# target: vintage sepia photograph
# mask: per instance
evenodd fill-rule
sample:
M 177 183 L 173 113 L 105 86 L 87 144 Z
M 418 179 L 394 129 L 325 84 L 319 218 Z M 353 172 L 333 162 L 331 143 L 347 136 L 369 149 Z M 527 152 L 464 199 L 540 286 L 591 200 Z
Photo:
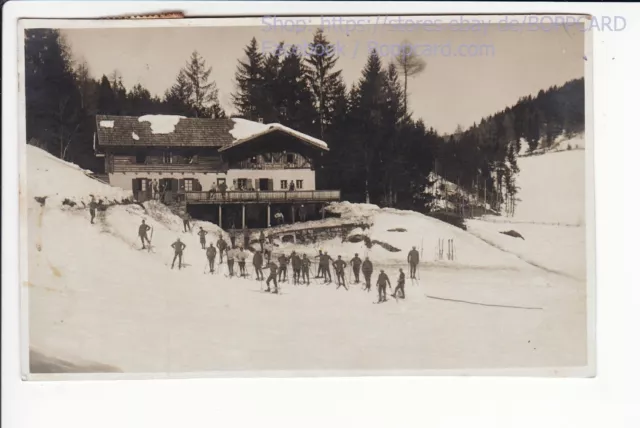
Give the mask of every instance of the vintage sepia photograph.
M 20 180 L 22 368 L 27 378 L 56 374 L 73 376 L 280 376 L 490 374 L 587 377 L 595 375 L 594 347 L 593 184 L 589 21 L 580 16 L 459 16 L 262 17 L 170 20 L 21 20 L 19 63 L 22 131 Z

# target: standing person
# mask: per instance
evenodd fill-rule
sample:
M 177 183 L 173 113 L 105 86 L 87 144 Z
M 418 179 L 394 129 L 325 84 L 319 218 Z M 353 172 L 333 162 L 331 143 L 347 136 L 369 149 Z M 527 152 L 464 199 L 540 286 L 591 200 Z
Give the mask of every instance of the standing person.
M 323 254 L 322 250 L 319 250 L 319 254 L 314 257 L 319 259 L 319 260 L 317 272 L 315 279 L 316 278 L 324 277 L 324 268 L 322 263 L 323 259 Z
M 326 275 L 325 280 L 326 283 L 332 283 L 331 270 L 330 268 L 333 263 L 333 260 L 329 255 L 327 251 L 325 251 L 324 256 L 323 254 L 324 260 L 323 262 L 325 275 Z
M 226 195 L 227 188 L 226 181 L 225 183 L 224 181 L 220 183 L 219 188 L 221 195 L 222 199 L 225 199 Z
M 348 289 L 346 286 L 344 272 L 344 268 L 348 265 L 342 260 L 340 255 L 338 255 L 338 257 L 336 261 L 334 261 L 333 265 L 336 273 L 337 281 L 338 284 L 337 289 L 339 289 L 342 285 L 347 291 Z
M 202 229 L 204 228 L 200 227 L 198 234 L 200 238 L 200 243 L 202 247 L 202 249 L 206 249 L 206 240 L 205 236 L 207 235 L 207 232 Z
M 213 242 L 211 242 L 209 247 L 207 248 L 206 253 L 209 265 L 210 273 L 213 273 L 215 269 L 216 248 L 214 246 Z
M 359 283 L 359 278 L 362 261 L 358 256 L 357 252 L 354 257 L 351 259 L 350 263 L 352 266 L 353 271 L 355 279 L 355 283 Z
M 265 238 L 264 232 L 265 231 L 261 230 L 259 236 L 259 241 L 261 250 L 259 251 L 264 252 L 264 248 Z
M 236 243 L 235 228 L 235 224 L 232 224 L 230 229 L 229 230 L 229 235 L 231 243 L 231 248 L 236 248 Z
M 253 258 L 252 262 L 255 269 L 256 275 L 256 280 L 264 280 L 264 278 L 262 270 L 263 260 L 263 256 L 261 252 L 256 251 L 253 256 Z
M 304 205 L 301 205 L 299 209 L 299 213 L 300 221 L 305 222 L 306 220 L 306 209 Z
M 271 239 L 268 239 L 270 240 L 266 243 L 265 244 L 265 251 L 264 251 L 266 258 L 268 262 L 271 261 L 271 257 L 273 252 L 273 244 L 271 241 Z
M 236 256 L 238 260 L 238 264 L 240 272 L 240 276 L 243 277 L 247 276 L 246 269 L 246 259 L 247 255 L 242 246 L 241 245 L 239 249 L 237 252 Z
M 293 251 L 290 257 L 293 271 L 293 276 L 294 284 L 296 285 L 300 283 L 301 270 L 302 266 L 302 260 L 299 255 L 297 255 L 295 251 Z
M 186 245 L 185 244 L 181 242 L 179 238 L 177 238 L 177 239 L 171 246 L 174 250 L 174 256 L 171 268 L 173 270 L 176 259 L 178 259 L 179 263 L 179 269 L 181 269 L 182 265 L 182 261 L 183 251 L 186 247 Z
M 411 251 L 410 251 L 408 255 L 407 260 L 410 266 L 410 277 L 411 279 L 415 279 L 416 272 L 417 266 L 419 262 L 419 254 L 414 245 Z
M 284 217 L 282 213 L 281 213 L 279 209 L 275 214 L 274 216 L 277 225 L 282 225 L 284 222 Z
M 401 267 L 399 270 L 399 276 L 397 285 L 392 295 L 392 297 L 396 298 L 397 297 L 404 299 L 405 297 L 404 284 L 405 286 L 405 275 Z
M 365 261 L 363 263 L 362 268 L 362 272 L 365 278 L 365 288 L 367 291 L 371 291 L 371 278 L 373 271 L 373 267 L 372 263 L 369 259 L 369 257 L 365 257 Z
M 384 271 L 385 270 L 381 270 L 379 276 L 377 280 L 377 284 L 379 296 L 378 304 L 379 303 L 386 301 L 386 291 L 387 285 L 390 289 L 391 288 L 391 284 L 388 277 Z
M 301 262 L 302 279 L 305 284 L 309 285 L 310 283 L 310 279 L 309 274 L 311 261 L 308 259 L 306 254 L 303 254 L 303 256 Z
M 91 201 L 89 204 L 89 208 L 91 219 L 91 224 L 94 224 L 94 220 L 96 215 L 97 204 L 94 196 L 91 196 Z
M 155 200 L 159 200 L 159 189 L 158 180 L 156 179 L 154 179 L 152 183 L 153 199 Z
M 281 254 L 278 258 L 279 265 L 278 274 L 278 278 L 281 282 L 287 279 L 287 270 L 288 258 L 283 254 Z
M 139 227 L 139 236 L 142 242 L 142 249 L 145 249 L 145 240 L 149 246 L 151 245 L 150 241 L 147 235 L 147 232 L 152 228 L 146 224 L 144 219 L 143 219 L 141 224 Z
M 244 247 L 246 249 L 250 248 L 249 247 L 250 241 L 250 234 L 249 229 L 245 226 L 243 229 Z
M 267 266 L 270 270 L 270 273 L 268 278 L 267 279 L 266 284 L 267 288 L 266 291 L 270 293 L 270 283 L 273 281 L 275 289 L 274 289 L 273 293 L 277 294 L 278 290 L 277 275 L 278 267 L 275 262 L 271 261 L 272 262 L 269 262 Z
M 295 191 L 295 184 L 293 180 L 291 180 L 289 186 L 289 191 Z
M 219 237 L 216 245 L 217 245 L 219 252 L 220 260 L 220 264 L 224 263 L 223 262 L 223 254 L 226 250 L 227 249 L 227 245 L 226 241 L 222 238 L 222 234 L 219 234 Z
M 209 190 L 209 199 L 214 199 L 214 197 L 216 193 L 217 189 L 215 181 L 214 182 L 213 181 Z
M 227 248 L 226 252 L 227 256 L 227 262 L 229 274 L 229 278 L 234 276 L 234 272 L 233 271 L 234 265 L 235 249 L 231 248 L 231 249 Z
M 182 218 L 183 218 L 183 225 L 184 231 L 185 233 L 189 231 L 191 231 L 190 218 L 189 214 L 185 211 Z

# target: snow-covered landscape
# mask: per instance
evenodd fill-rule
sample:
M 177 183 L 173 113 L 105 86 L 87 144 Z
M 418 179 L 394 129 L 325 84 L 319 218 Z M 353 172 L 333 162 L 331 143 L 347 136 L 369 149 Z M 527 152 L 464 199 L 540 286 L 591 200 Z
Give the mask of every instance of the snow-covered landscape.
M 466 369 L 486 369 L 583 366 L 587 364 L 584 198 L 584 150 L 574 150 L 520 158 L 519 203 L 513 219 L 495 216 L 467 221 L 467 231 L 419 213 L 344 202 L 331 205 L 329 211 L 340 216 L 312 222 L 318 225 L 362 223 L 362 228 L 351 230 L 347 240 L 336 238 L 305 245 L 276 240 L 275 255 L 294 251 L 314 257 L 320 249 L 348 261 L 356 252 L 374 262 L 373 282 L 384 268 L 395 287 L 399 267 L 408 273 L 407 254 L 414 245 L 422 257 L 416 281 L 407 278 L 406 299 L 375 305 L 377 291 L 366 292 L 347 274 L 349 291 L 313 279 L 317 268 L 314 262 L 310 286 L 284 282 L 279 296 L 260 292 L 265 285 L 252 276 L 243 279 L 226 277 L 226 264 L 217 265 L 215 274 L 207 273 L 207 261 L 195 231 L 201 227 L 208 232 L 207 245 L 219 236 L 230 239 L 216 224 L 195 220 L 192 233 L 184 233 L 182 220 L 159 202 L 130 203 L 131 193 L 99 182 L 77 166 L 62 161 L 37 148 L 27 146 L 28 276 L 22 284 L 26 288 L 32 372 L 66 371 L 77 372 L 175 373 L 224 371 L 292 371 Z M 172 243 L 179 237 L 186 245 L 183 270 L 171 269 Z M 141 250 L 137 229 L 143 219 L 153 228 L 152 251 Z M 86 207 L 92 195 L 108 204 L 92 225 Z M 454 240 L 456 260 L 438 256 L 438 241 Z M 516 231 L 522 238 L 504 235 L 509 230 Z

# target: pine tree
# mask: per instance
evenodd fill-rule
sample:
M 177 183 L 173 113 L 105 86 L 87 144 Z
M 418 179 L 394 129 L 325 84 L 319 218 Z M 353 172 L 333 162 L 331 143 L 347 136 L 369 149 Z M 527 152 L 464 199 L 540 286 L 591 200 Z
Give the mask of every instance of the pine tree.
M 297 130 L 304 132 L 310 132 L 313 119 L 315 115 L 315 111 L 313 101 L 313 96 L 308 84 L 306 77 L 307 71 L 301 56 L 294 46 L 289 49 L 283 61 L 278 78 L 280 99 L 279 107 L 281 110 L 280 115 L 282 123 Z
M 213 68 L 207 67 L 206 60 L 195 50 L 184 68 L 184 74 L 190 86 L 191 90 L 190 104 L 194 112 L 196 117 L 213 117 L 214 113 L 224 116 L 218 100 L 218 90 L 215 81 L 209 82 L 209 77 Z
M 35 29 L 25 31 L 25 76 L 27 141 L 35 142 L 51 153 L 62 158 L 66 158 L 77 137 L 82 120 L 81 94 L 78 88 L 68 47 L 58 30 Z
M 254 37 L 244 51 L 246 56 L 246 61 L 239 60 L 235 75 L 236 85 L 236 91 L 232 96 L 234 105 L 242 116 L 248 119 L 256 120 L 261 112 L 265 111 L 266 99 L 263 87 L 264 81 L 264 55 L 260 52 L 256 38 Z
M 271 52 L 264 57 L 264 64 L 262 73 L 264 105 L 256 114 L 262 118 L 265 123 L 278 122 L 283 122 L 287 120 L 283 114 L 287 111 L 283 104 L 283 90 L 286 89 L 283 85 L 281 73 L 282 73 L 282 58 L 285 54 L 283 47 L 284 43 L 282 41 L 278 46 L 275 51 Z
M 323 139 L 327 128 L 331 126 L 336 119 L 337 111 L 337 101 L 346 90 L 342 81 L 341 70 L 334 70 L 339 56 L 335 53 L 335 48 L 326 38 L 321 28 L 314 33 L 313 41 L 307 53 L 306 63 L 308 67 L 308 77 L 310 84 L 317 116 L 314 122 L 315 134 Z
M 164 103 L 167 109 L 166 114 L 173 114 L 189 116 L 192 115 L 193 111 L 191 104 L 193 89 L 187 76 L 184 70 L 181 69 L 177 75 L 175 83 L 165 92 Z

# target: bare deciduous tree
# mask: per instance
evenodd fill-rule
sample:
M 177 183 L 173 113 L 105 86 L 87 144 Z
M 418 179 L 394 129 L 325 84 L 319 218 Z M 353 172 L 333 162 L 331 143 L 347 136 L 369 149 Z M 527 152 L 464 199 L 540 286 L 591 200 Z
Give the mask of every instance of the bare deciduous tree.
M 411 43 L 406 40 L 402 42 L 400 51 L 395 58 L 395 62 L 404 79 L 404 89 L 403 94 L 404 100 L 404 112 L 407 113 L 408 109 L 408 78 L 415 76 L 423 72 L 426 67 L 426 62 L 413 50 Z

